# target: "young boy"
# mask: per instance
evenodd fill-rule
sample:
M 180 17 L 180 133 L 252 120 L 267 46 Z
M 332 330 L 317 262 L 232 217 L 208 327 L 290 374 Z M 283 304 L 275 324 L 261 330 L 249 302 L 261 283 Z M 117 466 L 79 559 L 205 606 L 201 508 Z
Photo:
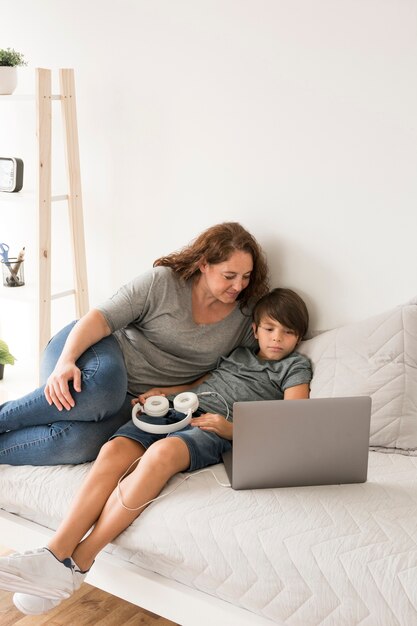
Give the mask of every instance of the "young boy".
M 47 612 L 79 588 L 98 553 L 134 521 L 145 507 L 156 498 L 168 480 L 178 472 L 191 471 L 220 462 L 223 453 L 230 449 L 233 436 L 233 423 L 228 418 L 227 412 L 232 418 L 233 402 L 242 401 L 308 398 L 312 374 L 309 360 L 295 351 L 308 328 L 308 314 L 305 302 L 294 292 L 287 289 L 275 289 L 258 301 L 253 310 L 253 331 L 259 345 L 258 349 L 237 348 L 227 357 L 222 357 L 214 371 L 189 385 L 151 389 L 134 401 L 143 403 L 149 396 L 161 394 L 170 396 L 191 389 L 196 393 L 211 392 L 198 398 L 200 405 L 188 427 L 166 435 L 149 434 L 138 428 L 131 422 L 120 428 L 104 446 L 66 516 L 46 548 L 0 558 L 0 588 L 21 593 L 14 593 L 14 604 L 25 614 L 37 614 Z M 158 423 L 169 423 L 184 416 L 171 410 L 167 416 L 159 419 Z M 131 466 L 141 458 L 141 462 L 129 473 Z M 122 493 L 118 490 L 121 479 Z
M 147 398 L 154 395 L 166 395 L 170 401 L 179 393 L 191 390 L 197 394 L 210 392 L 214 395 L 199 397 L 199 410 L 195 413 L 204 414 L 204 418 L 193 418 L 192 425 L 208 431 L 215 432 L 228 440 L 232 439 L 233 423 L 224 419 L 226 401 L 230 416 L 233 417 L 233 402 L 242 401 L 308 398 L 311 375 L 311 367 L 308 359 L 294 351 L 308 330 L 308 311 L 302 299 L 293 290 L 277 288 L 260 299 L 255 306 L 253 312 L 253 331 L 259 345 L 257 350 L 238 347 L 227 357 L 220 357 L 216 369 L 189 385 L 161 388 L 151 388 L 132 403 L 140 402 L 142 406 Z M 114 436 L 120 436 L 123 432 L 135 434 L 134 438 L 145 444 L 143 433 L 139 436 L 135 431 L 133 425 L 129 423 L 120 429 Z M 169 417 L 157 421 L 161 423 L 173 421 L 184 415 L 177 416 L 173 410 Z M 149 437 L 145 436 L 147 448 L 152 443 L 154 436 Z M 147 421 L 155 421 L 150 417 Z

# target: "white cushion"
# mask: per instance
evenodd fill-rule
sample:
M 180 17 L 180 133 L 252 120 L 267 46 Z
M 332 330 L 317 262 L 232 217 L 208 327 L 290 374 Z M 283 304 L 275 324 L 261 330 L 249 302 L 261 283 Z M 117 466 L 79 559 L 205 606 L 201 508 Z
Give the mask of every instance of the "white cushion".
M 417 456 L 417 296 L 411 302 L 365 320 L 324 332 L 301 343 L 299 351 L 311 359 L 313 366 L 313 377 L 311 385 L 311 397 L 324 397 L 362 395 L 372 396 L 372 410 L 370 443 L 371 449 L 389 452 L 395 452 Z

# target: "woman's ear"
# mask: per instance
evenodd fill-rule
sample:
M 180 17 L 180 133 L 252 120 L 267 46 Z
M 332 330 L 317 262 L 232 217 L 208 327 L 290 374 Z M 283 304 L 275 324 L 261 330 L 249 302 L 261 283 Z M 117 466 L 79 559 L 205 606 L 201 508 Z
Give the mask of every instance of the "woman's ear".
M 201 273 L 205 273 L 209 264 L 205 261 L 202 261 L 199 265 L 198 267 Z

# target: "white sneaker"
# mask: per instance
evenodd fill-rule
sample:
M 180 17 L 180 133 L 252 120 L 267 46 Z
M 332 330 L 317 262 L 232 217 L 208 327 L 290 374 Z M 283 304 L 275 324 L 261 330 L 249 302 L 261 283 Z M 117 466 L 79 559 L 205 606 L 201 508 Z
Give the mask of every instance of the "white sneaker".
M 68 598 L 82 583 L 87 573 L 81 572 L 71 558 L 67 558 L 60 562 L 47 547 L 36 550 L 13 554 L 5 557 L 0 557 L 0 588 L 8 591 L 19 592 L 54 600 L 60 600 Z
M 46 613 L 57 607 L 63 600 L 58 600 L 37 596 L 21 593 L 14 593 L 13 598 L 13 602 L 16 608 L 21 612 L 27 615 L 38 615 Z M 77 581 L 76 586 L 77 590 L 80 587 L 87 573 L 82 573 L 78 570 L 75 570 L 75 577 Z
M 20 593 L 15 593 L 13 596 L 13 603 L 19 611 L 27 615 L 38 615 L 46 613 L 60 604 L 62 600 L 56 600 Z

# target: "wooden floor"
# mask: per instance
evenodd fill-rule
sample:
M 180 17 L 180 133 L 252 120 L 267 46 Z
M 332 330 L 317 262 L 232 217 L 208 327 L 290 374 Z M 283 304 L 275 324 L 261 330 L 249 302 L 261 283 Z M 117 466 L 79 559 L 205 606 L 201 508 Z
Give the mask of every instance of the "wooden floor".
M 38 626 L 42 625 L 57 626 L 179 626 L 170 621 L 91 586 L 84 582 L 79 590 L 70 598 L 64 601 L 57 607 L 48 613 L 37 616 L 28 616 L 23 614 L 16 609 L 12 601 L 12 593 L 0 590 L 0 626 Z M 0 545 L 0 554 L 4 555 L 11 552 Z

